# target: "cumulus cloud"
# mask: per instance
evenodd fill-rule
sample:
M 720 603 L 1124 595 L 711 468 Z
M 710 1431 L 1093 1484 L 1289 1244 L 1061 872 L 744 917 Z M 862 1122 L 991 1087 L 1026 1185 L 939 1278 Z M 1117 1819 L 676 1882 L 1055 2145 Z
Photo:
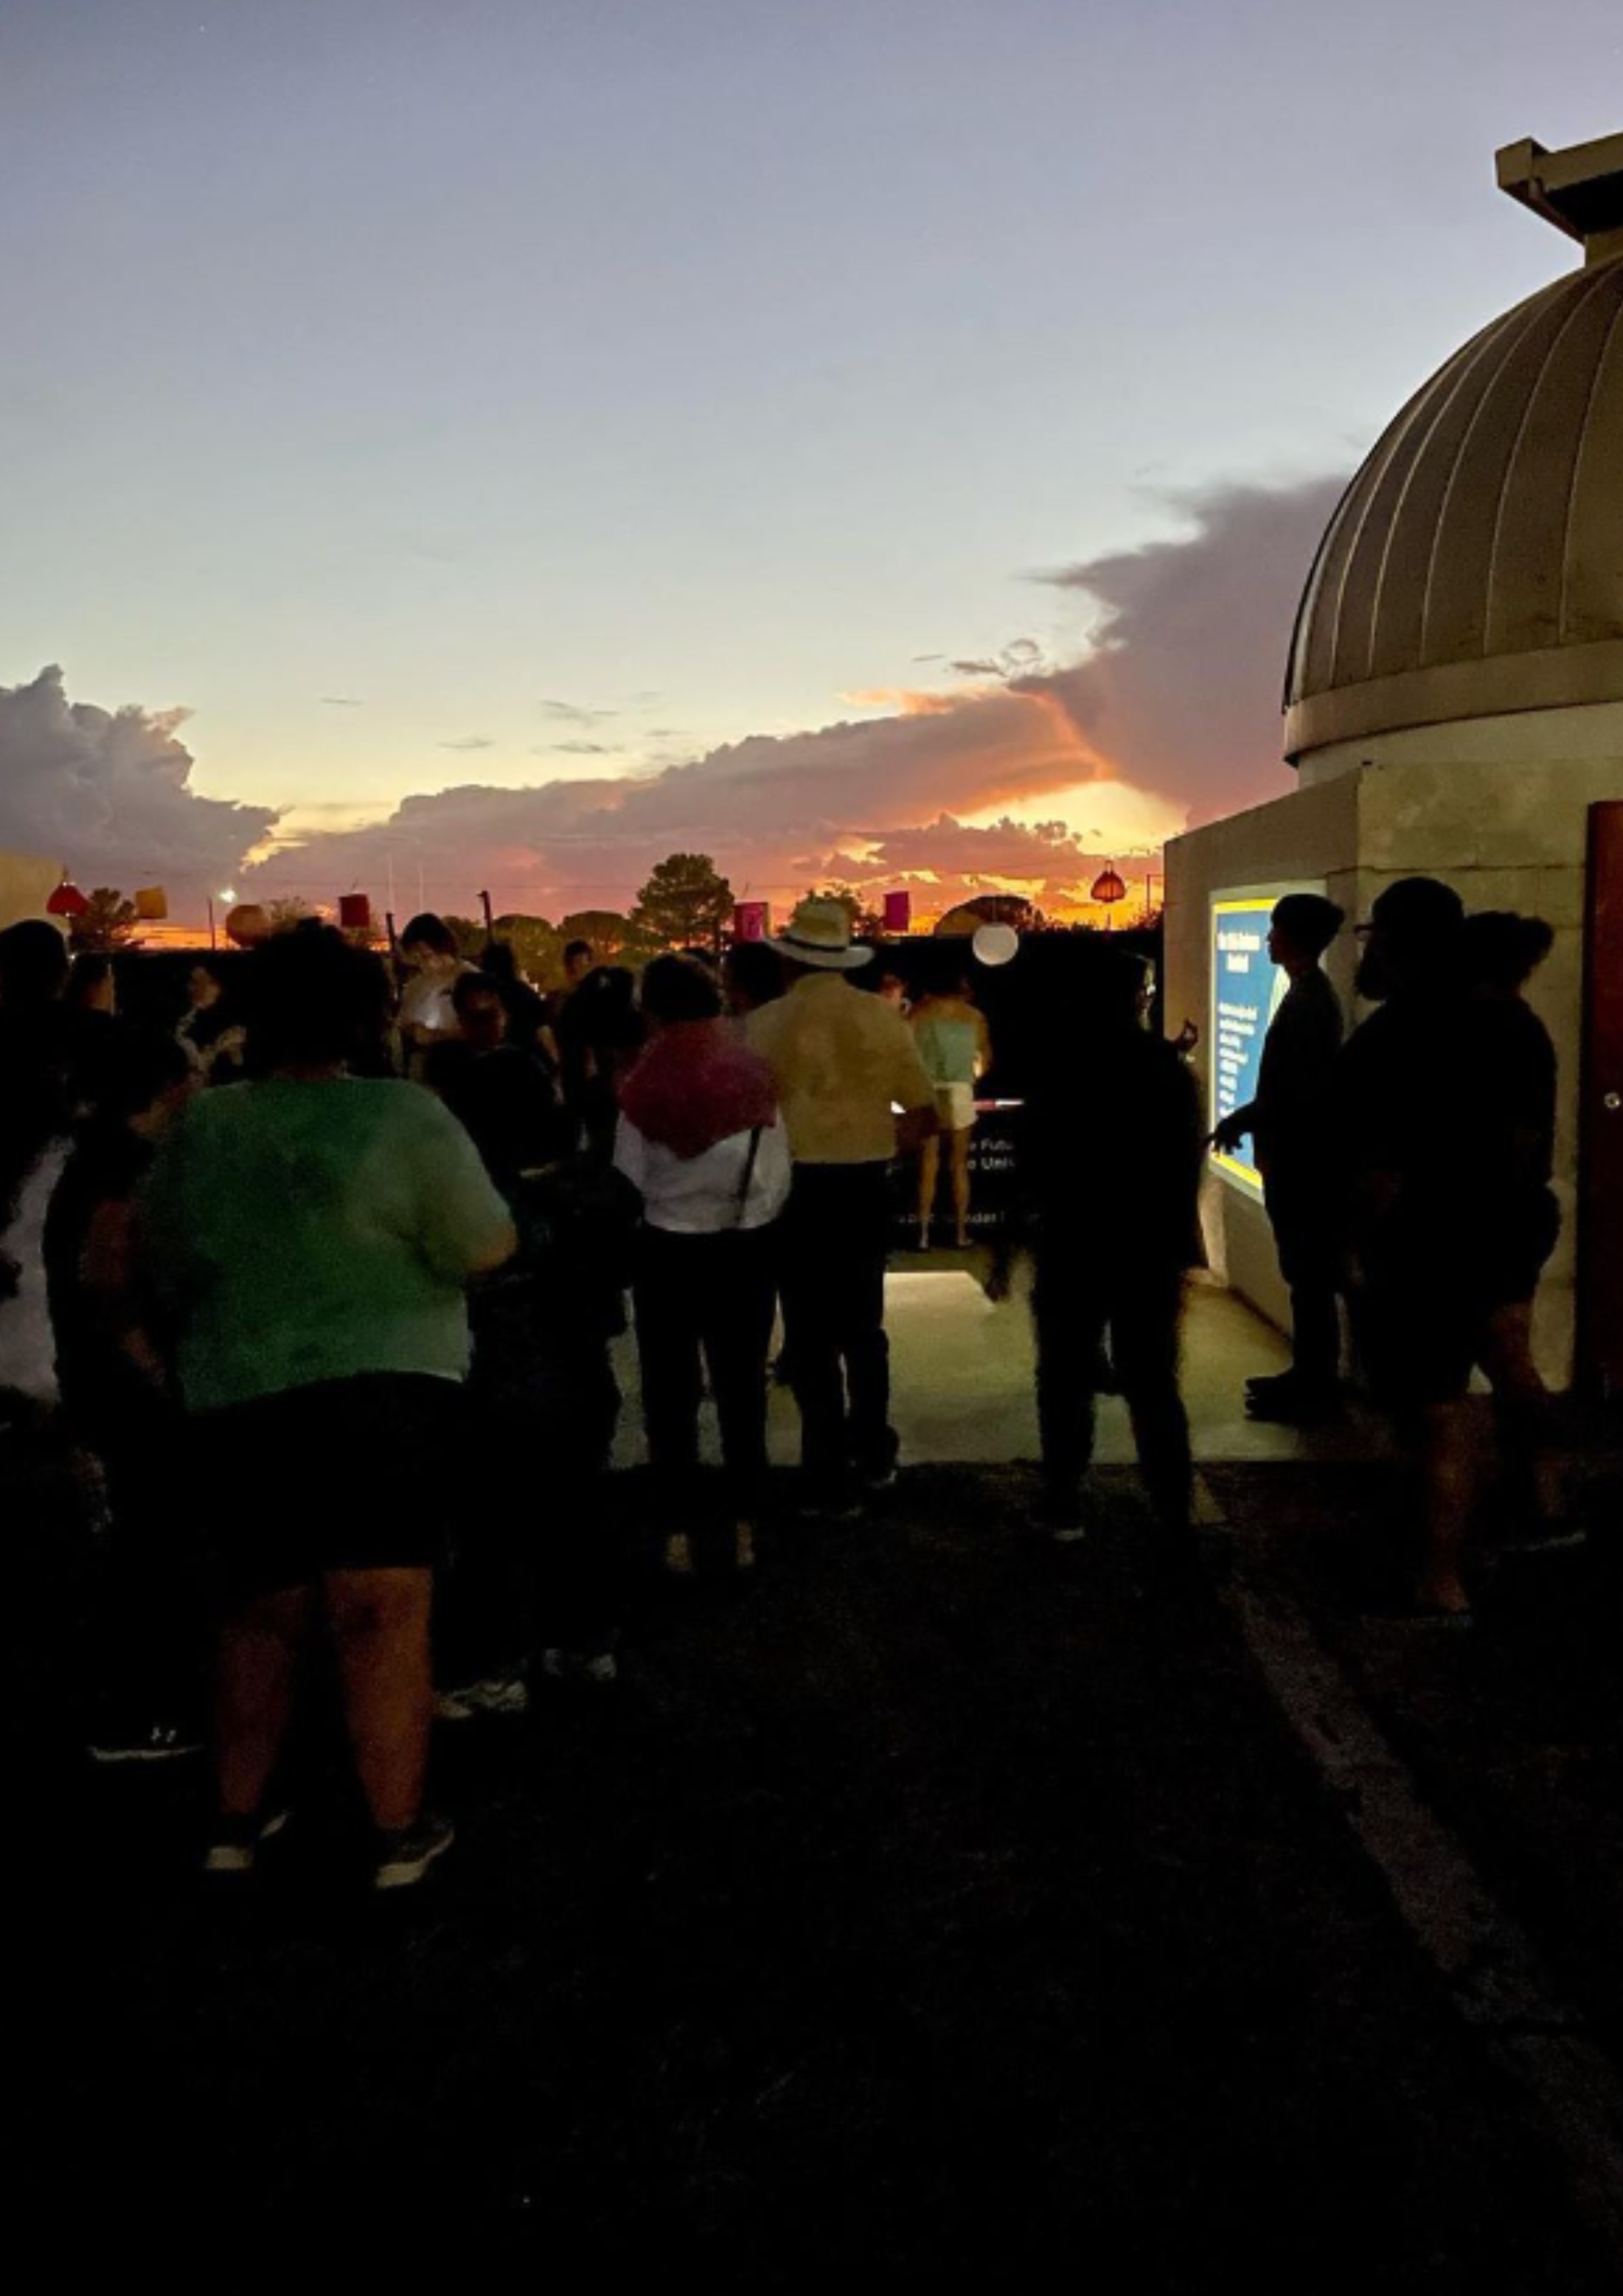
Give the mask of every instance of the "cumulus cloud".
M 1090 652 L 1073 667 L 1015 682 L 1046 693 L 1069 715 L 1079 734 L 1115 761 L 1122 776 L 1185 805 L 1196 821 L 1261 801 L 1292 785 L 1280 771 L 1280 703 L 1289 635 L 1308 566 L 1346 481 L 1335 475 L 1281 487 L 1231 486 L 1174 497 L 1193 530 L 1137 550 L 1078 562 L 1037 578 L 1091 599 L 1096 609 Z
M 319 698 L 324 706 L 347 709 L 359 709 L 365 705 L 360 697 L 324 695 Z
M 188 714 L 184 710 L 109 709 L 68 701 L 61 668 L 45 668 L 29 683 L 0 690 L 0 845 L 64 863 L 81 885 L 160 883 L 186 898 L 230 880 L 246 855 L 272 831 L 278 816 L 274 809 L 200 796 L 190 785 L 194 759 L 178 734 Z
M 1027 638 L 952 664 L 969 683 L 943 692 L 881 687 L 848 697 L 867 715 L 786 735 L 757 734 L 633 775 L 590 767 L 617 751 L 598 728 L 620 713 L 554 697 L 539 704 L 561 737 L 536 754 L 580 760 L 581 772 L 529 790 L 474 785 L 406 798 L 385 820 L 349 827 L 300 809 L 252 877 L 258 890 L 327 899 L 358 884 L 383 889 L 391 868 L 439 906 L 465 909 L 482 886 L 506 909 L 624 906 L 657 862 L 673 850 L 709 850 L 735 883 L 779 900 L 816 877 L 916 885 L 941 902 L 1007 882 L 1055 901 L 1079 898 L 1104 856 L 1095 823 L 1127 844 L 1285 791 L 1293 784 L 1281 761 L 1279 693 L 1295 601 L 1341 481 L 1324 479 L 1283 487 L 1231 487 L 1178 498 L 1185 531 L 1133 552 L 1091 557 L 1038 578 L 1077 608 L 1073 646 Z M 57 677 L 0 700 L 58 730 L 28 733 L 29 754 L 89 753 L 98 763 L 6 771 L 0 791 L 0 838 L 127 884 L 182 848 L 201 854 L 197 876 L 224 882 L 274 822 L 269 811 L 195 798 L 176 718 L 68 709 Z M 442 748 L 482 750 L 492 738 L 473 734 Z M 94 792 L 82 803 L 73 773 Z

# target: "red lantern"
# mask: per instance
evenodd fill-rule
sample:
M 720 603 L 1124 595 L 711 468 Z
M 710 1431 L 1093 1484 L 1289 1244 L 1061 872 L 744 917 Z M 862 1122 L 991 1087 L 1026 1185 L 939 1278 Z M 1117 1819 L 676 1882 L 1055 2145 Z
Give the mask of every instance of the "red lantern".
M 339 903 L 339 923 L 345 931 L 370 932 L 372 925 L 372 913 L 369 897 L 362 892 L 341 895 Z
M 90 906 L 86 897 L 65 874 L 63 879 L 46 901 L 46 913 L 50 917 L 72 920 L 82 917 L 87 913 Z
M 886 934 L 906 936 L 911 931 L 911 893 L 906 889 L 886 893 L 883 901 L 883 928 Z
M 1108 906 L 1119 902 L 1126 897 L 1127 888 L 1121 878 L 1111 865 L 1106 868 L 1094 882 L 1091 890 L 1091 898 L 1096 902 Z
M 760 941 L 766 939 L 769 926 L 769 905 L 763 901 L 746 901 L 735 905 L 734 922 L 734 939 L 738 942 Z

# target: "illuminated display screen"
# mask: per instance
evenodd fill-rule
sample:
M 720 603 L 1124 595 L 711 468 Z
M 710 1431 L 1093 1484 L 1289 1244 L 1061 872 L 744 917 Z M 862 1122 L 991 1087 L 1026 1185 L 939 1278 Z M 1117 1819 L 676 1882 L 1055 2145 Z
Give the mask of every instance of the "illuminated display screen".
M 1266 947 L 1271 911 L 1283 892 L 1310 888 L 1282 888 L 1266 893 L 1214 899 L 1211 908 L 1210 1122 L 1214 1128 L 1257 1095 L 1263 1044 L 1271 1019 L 1289 985 L 1288 977 L 1268 957 Z M 1253 1144 L 1249 1136 L 1236 1152 L 1214 1152 L 1213 1161 L 1234 1183 L 1259 1194 L 1262 1181 L 1253 1160 Z

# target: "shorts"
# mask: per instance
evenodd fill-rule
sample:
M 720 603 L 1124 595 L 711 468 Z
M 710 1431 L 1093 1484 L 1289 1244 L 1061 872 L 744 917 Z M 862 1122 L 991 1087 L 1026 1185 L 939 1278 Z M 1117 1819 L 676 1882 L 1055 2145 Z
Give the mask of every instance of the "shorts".
M 935 1086 L 935 1096 L 938 1119 L 943 1131 L 956 1132 L 971 1128 L 975 1121 L 975 1096 L 973 1085 L 963 1083 L 949 1083 Z
M 1460 1400 L 1468 1391 L 1471 1372 L 1483 1349 L 1491 1309 L 1480 1281 L 1463 1277 L 1459 1269 L 1420 1266 L 1396 1278 L 1371 1283 L 1355 1302 L 1355 1329 L 1358 1349 L 1373 1392 L 1381 1403 L 1398 1412 Z
M 437 1568 L 443 1557 L 454 1498 L 452 1475 L 465 1454 L 462 1436 L 464 1393 L 458 1383 L 432 1376 L 379 1374 L 291 1390 L 196 1417 L 192 1423 L 196 1491 L 212 1578 L 225 1606 L 309 1585 L 334 1571 Z

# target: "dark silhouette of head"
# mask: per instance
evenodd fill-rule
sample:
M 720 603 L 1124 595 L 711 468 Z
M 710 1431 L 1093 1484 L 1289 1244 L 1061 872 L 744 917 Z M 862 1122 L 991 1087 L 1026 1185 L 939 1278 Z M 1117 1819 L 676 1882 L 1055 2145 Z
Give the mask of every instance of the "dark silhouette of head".
M 644 970 L 642 981 L 642 1008 L 647 1018 L 660 1028 L 687 1021 L 715 1020 L 722 1012 L 721 996 L 712 972 L 687 955 L 670 955 L 655 958 Z
M 305 1068 L 323 1068 L 359 1060 L 374 1052 L 387 1023 L 389 999 L 387 976 L 381 962 L 370 952 L 353 947 L 335 928 L 321 926 L 312 931 L 275 935 L 250 954 L 241 972 L 241 1008 L 247 1030 L 249 1060 L 255 1073 Z
M 433 913 L 422 913 L 410 919 L 401 935 L 401 948 L 408 962 L 418 964 L 454 960 L 459 953 L 455 934 L 442 918 Z
M 1512 996 L 1518 993 L 1552 950 L 1554 931 L 1544 919 L 1506 912 L 1481 912 L 1466 918 L 1461 937 L 1464 977 L 1473 988 L 1487 995 Z
M 1430 877 L 1416 876 L 1399 880 L 1384 889 L 1373 904 L 1356 982 L 1358 995 L 1375 1002 L 1447 984 L 1456 975 L 1464 916 L 1462 898 L 1453 889 Z
M 566 943 L 562 955 L 562 964 L 565 980 L 572 987 L 580 983 L 594 968 L 594 950 L 590 941 L 578 939 Z
M 12 1014 L 53 1004 L 62 996 L 70 976 L 70 958 L 59 929 L 41 920 L 25 920 L 0 931 L 0 1008 Z
M 496 1049 L 505 1040 L 507 1016 L 501 982 L 486 970 L 459 974 L 451 995 L 463 1041 L 480 1051 Z
M 723 976 L 727 1004 L 735 1014 L 747 1013 L 776 1000 L 783 993 L 784 980 L 781 958 L 763 941 L 739 941 L 730 948 L 724 962 Z
M 1345 910 L 1324 897 L 1311 893 L 1294 893 L 1284 896 L 1275 906 L 1270 919 L 1269 954 L 1275 963 L 1289 967 L 1316 965 L 1335 939 L 1345 921 Z

